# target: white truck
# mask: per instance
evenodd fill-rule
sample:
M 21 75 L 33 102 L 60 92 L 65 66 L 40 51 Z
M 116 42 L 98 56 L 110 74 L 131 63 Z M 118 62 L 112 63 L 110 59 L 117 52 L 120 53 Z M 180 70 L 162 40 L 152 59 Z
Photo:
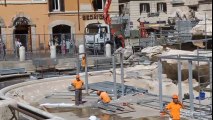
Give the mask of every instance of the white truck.
M 95 51 L 100 53 L 104 52 L 104 48 L 106 47 L 103 47 L 107 44 L 112 44 L 111 41 L 111 36 L 110 29 L 109 25 L 100 23 L 91 23 L 90 25 L 89 23 L 85 29 L 85 37 L 87 50 L 90 50 L 92 53 L 95 49 Z

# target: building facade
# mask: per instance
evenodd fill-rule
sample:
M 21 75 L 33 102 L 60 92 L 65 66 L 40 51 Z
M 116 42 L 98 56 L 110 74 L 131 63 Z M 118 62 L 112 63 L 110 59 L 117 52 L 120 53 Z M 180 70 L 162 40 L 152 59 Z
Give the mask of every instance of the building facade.
M 204 17 L 205 12 L 207 15 L 207 19 L 212 19 L 212 0 L 119 0 L 119 11 L 120 15 L 130 15 L 131 29 L 135 30 L 139 29 L 139 27 L 140 23 L 137 21 L 145 22 L 145 27 L 150 28 L 157 28 L 163 26 L 167 24 L 170 24 L 169 18 L 176 18 L 178 13 L 181 16 L 178 16 L 182 19 L 190 20 L 195 17 L 200 20 L 203 20 L 205 16 Z
M 12 50 L 15 46 L 15 42 L 17 39 L 21 39 L 21 43 L 31 51 L 35 51 L 41 48 L 39 47 L 43 46 L 42 48 L 47 48 L 49 40 L 53 38 L 52 34 L 65 34 L 69 36 L 69 38 L 73 38 L 72 36 L 75 34 L 84 34 L 84 28 L 90 23 L 103 22 L 103 11 L 106 0 L 2 0 L 0 3 L 0 32 L 1 40 L 7 44 L 7 48 Z M 119 11 L 118 6 L 118 0 L 113 0 L 112 4 L 110 8 L 110 16 L 117 16 Z M 22 35 L 26 35 L 23 38 Z

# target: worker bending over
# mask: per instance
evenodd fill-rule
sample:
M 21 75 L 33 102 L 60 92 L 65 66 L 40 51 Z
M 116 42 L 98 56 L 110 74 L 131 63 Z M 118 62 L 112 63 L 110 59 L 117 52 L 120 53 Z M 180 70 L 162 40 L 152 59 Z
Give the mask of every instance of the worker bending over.
M 111 102 L 111 98 L 107 92 L 99 91 L 97 91 L 97 95 L 100 97 L 98 101 L 99 103 L 100 101 L 104 104 L 107 104 Z
M 180 102 L 178 96 L 177 95 L 173 95 L 172 100 L 173 98 L 173 101 L 167 105 L 165 109 L 164 110 L 165 113 L 169 115 L 171 115 L 169 116 L 173 119 L 171 120 L 180 120 L 181 119 L 180 114 L 180 110 L 183 109 L 184 109 L 184 105 Z
M 77 75 L 75 80 L 73 80 L 71 85 L 75 88 L 75 105 L 77 105 L 77 106 L 81 104 L 82 104 L 82 92 L 84 84 L 85 83 L 81 80 L 79 75 Z

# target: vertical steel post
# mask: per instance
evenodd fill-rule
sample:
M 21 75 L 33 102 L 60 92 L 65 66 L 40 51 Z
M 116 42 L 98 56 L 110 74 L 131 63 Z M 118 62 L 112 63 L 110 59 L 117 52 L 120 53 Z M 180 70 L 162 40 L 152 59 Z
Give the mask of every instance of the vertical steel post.
M 86 86 L 85 87 L 87 95 L 89 91 L 88 88 L 88 61 L 87 57 L 88 57 L 86 49 L 87 48 L 86 45 L 86 39 L 84 34 L 84 52 L 86 64 L 85 67 L 85 82 Z
M 94 55 L 95 55 L 97 51 L 96 50 L 96 45 L 95 34 L 93 37 L 94 40 L 93 45 L 93 49 Z
M 123 61 L 124 57 L 123 59 L 123 53 L 120 53 L 120 57 L 121 69 L 121 77 L 122 91 L 122 96 L 126 95 L 124 93 L 125 89 L 124 84 L 124 70 Z
M 211 96 L 210 95 L 211 101 L 211 111 L 212 109 L 212 60 L 209 61 L 209 65 L 210 79 L 210 84 Z
M 180 25 L 180 20 L 178 20 L 178 37 L 179 47 L 180 51 L 182 49 L 182 45 L 180 37 L 180 30 L 181 32 Z
M 192 70 L 193 72 L 192 67 L 192 61 L 189 60 L 188 62 L 189 76 L 189 87 L 190 101 L 190 108 L 191 116 L 193 119 L 194 105 L 194 100 L 193 87 L 193 80 L 192 82 L 193 78 L 193 75 Z
M 159 87 L 159 99 L 160 105 L 160 109 L 162 112 L 164 108 L 163 107 L 163 100 L 162 95 L 163 97 L 163 91 L 162 78 L 162 63 L 161 58 L 158 62 L 158 73 Z
M 77 54 L 76 57 L 76 75 L 79 75 L 80 71 L 80 65 L 79 67 L 80 63 L 79 54 Z
M 182 65 L 180 60 L 180 56 L 178 56 L 178 60 L 179 58 L 178 63 L 178 83 L 179 95 L 180 101 L 183 102 L 182 91 Z
M 114 89 L 114 95 L 117 100 L 117 88 L 116 75 L 116 66 L 115 55 L 114 53 L 112 57 L 113 63 L 113 75 Z
M 88 88 L 89 90 L 88 85 L 88 63 L 87 54 L 85 53 L 86 64 L 85 67 L 85 79 L 86 87 L 85 85 L 86 89 L 86 93 L 88 94 L 89 92 Z
M 104 34 L 104 47 L 103 45 L 104 49 L 104 56 L 106 56 L 106 36 L 108 35 Z
M 39 58 L 41 58 L 41 50 L 39 48 Z M 39 34 L 39 38 L 38 36 L 39 40 L 39 44 L 40 46 L 41 39 Z M 57 59 L 57 56 L 56 57 Z
M 205 12 L 205 42 L 206 40 L 205 44 L 206 50 L 208 49 L 208 45 L 207 36 L 207 17 Z

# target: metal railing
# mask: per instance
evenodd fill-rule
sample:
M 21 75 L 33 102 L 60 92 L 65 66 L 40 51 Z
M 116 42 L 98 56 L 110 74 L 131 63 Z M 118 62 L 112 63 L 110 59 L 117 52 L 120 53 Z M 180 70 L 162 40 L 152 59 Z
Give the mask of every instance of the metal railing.
M 1 40 L 1 43 L 4 43 L 5 47 L 1 44 L 0 45 L 0 61 L 5 60 L 19 60 L 19 49 L 20 45 L 25 47 L 26 60 L 31 60 L 37 58 L 49 58 L 50 56 L 50 48 L 51 44 L 56 46 L 56 51 L 57 55 L 56 55 L 58 59 L 63 58 L 75 58 L 78 53 L 79 45 L 83 45 L 85 44 L 86 51 L 89 57 L 90 56 L 104 56 L 105 54 L 105 47 L 107 43 L 112 44 L 113 46 L 113 42 L 110 42 L 110 37 L 112 36 L 105 34 L 88 34 L 90 35 L 82 34 L 37 34 L 33 35 L 25 34 L 4 34 L 0 36 Z

